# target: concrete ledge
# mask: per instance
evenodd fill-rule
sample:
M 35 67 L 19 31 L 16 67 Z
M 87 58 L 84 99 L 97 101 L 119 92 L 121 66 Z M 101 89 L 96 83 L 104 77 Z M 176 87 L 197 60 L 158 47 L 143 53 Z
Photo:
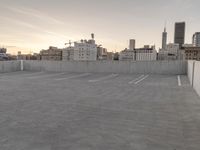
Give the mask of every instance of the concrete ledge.
M 199 96 L 200 96 L 200 61 L 188 61 L 188 67 L 187 72 L 188 76 L 191 86 L 195 89 Z
M 194 64 L 194 70 L 193 74 L 194 72 L 193 77 L 193 87 L 199 95 L 200 97 L 200 62 L 198 61 L 197 60 Z
M 19 71 L 20 71 L 20 61 L 1 61 L 0 64 L 0 73 L 12 72 Z
M 24 61 L 24 70 L 31 71 L 42 71 L 63 72 L 81 72 L 102 73 L 124 73 L 145 74 L 164 74 L 177 75 L 186 74 L 187 70 L 187 62 L 185 61 L 136 61 L 138 62 L 130 61 L 89 61 L 85 62 L 71 61 L 66 62 L 62 61 Z

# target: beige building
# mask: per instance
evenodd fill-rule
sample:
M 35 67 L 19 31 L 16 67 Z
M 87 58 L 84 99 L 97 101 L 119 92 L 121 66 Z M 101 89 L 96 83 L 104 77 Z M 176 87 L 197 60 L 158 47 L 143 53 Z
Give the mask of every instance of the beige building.
M 130 39 L 129 44 L 129 49 L 126 48 L 126 49 L 120 52 L 119 56 L 119 60 L 134 61 L 148 61 L 157 60 L 157 51 L 155 50 L 155 46 L 144 45 L 144 47 L 142 48 L 135 48 L 136 43 L 134 39 Z
M 97 59 L 100 60 L 107 60 L 108 58 L 107 49 L 100 46 L 98 46 L 97 49 Z
M 18 60 L 40 60 L 40 55 L 38 53 L 30 54 L 22 54 L 21 51 L 19 51 L 16 58 Z
M 62 49 L 57 49 L 59 48 L 50 46 L 48 50 L 44 50 L 40 51 L 41 59 L 42 60 L 52 60 L 50 61 L 54 60 L 52 61 L 58 61 L 62 60 Z
M 188 60 L 196 60 L 200 61 L 200 47 L 184 47 L 180 50 L 184 51 L 185 59 Z
M 134 60 L 134 50 L 131 50 L 126 48 L 126 49 L 120 52 L 119 56 L 119 60 L 124 61 L 129 61 L 127 60 L 132 61 Z
M 127 49 L 124 50 L 120 52 L 119 56 L 119 60 L 134 61 L 148 61 L 157 60 L 157 51 L 156 51 L 154 46 L 150 47 L 149 45 L 146 45 L 142 48 L 138 48 L 133 50 Z
M 107 60 L 113 60 L 114 58 L 114 53 L 112 52 L 107 52 Z
M 170 43 L 166 45 L 165 48 L 166 49 L 161 49 L 159 50 L 158 59 L 161 60 L 177 60 L 181 58 L 181 54 L 179 48 L 179 44 Z
M 62 60 L 65 61 L 73 61 L 74 59 L 74 47 L 70 47 L 72 46 L 68 47 L 62 50 Z

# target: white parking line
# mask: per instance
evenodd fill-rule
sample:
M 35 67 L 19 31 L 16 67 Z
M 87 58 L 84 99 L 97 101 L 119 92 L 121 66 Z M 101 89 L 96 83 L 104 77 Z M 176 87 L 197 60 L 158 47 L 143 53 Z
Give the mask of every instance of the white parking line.
M 18 76 L 27 76 L 28 77 L 33 75 L 37 75 L 44 74 L 44 72 L 26 72 L 28 73 L 18 74 Z
M 129 84 L 132 84 L 143 77 L 145 76 L 143 75 L 142 75 L 137 78 L 129 82 Z
M 25 72 L 26 73 L 23 72 L 19 74 L 8 75 L 6 76 L 7 75 L 1 76 L 0 77 L 0 78 L 9 79 L 13 78 L 13 77 L 17 78 L 15 77 L 19 78 L 30 77 L 34 75 L 39 75 L 44 73 L 42 72 L 33 72 L 35 73 Z
M 180 75 L 177 76 L 178 82 L 178 86 L 182 86 Z
M 87 81 L 92 83 L 101 81 L 105 80 L 116 77 L 119 75 L 117 74 L 112 74 L 98 79 L 92 80 Z
M 91 75 L 91 73 L 83 73 L 85 74 L 81 74 L 68 77 L 64 78 L 59 78 L 54 80 L 60 81 L 63 80 L 72 79 L 76 78 L 83 77 Z
M 137 84 L 149 77 L 149 75 L 144 76 L 142 79 L 141 79 L 135 82 L 134 84 Z
M 23 71 L 16 71 L 12 72 L 0 73 L 0 75 L 12 75 L 16 73 L 23 73 Z
M 26 78 L 30 79 L 35 79 L 39 78 L 50 77 L 60 75 L 66 74 L 64 73 L 56 73 L 58 74 L 54 74 L 40 75 L 29 77 Z

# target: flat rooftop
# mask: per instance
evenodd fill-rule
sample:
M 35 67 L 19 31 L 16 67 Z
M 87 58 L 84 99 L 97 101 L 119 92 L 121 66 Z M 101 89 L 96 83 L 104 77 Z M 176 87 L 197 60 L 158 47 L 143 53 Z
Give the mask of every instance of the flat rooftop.
M 63 73 L 41 72 L 17 72 L 0 74 L 0 149 L 3 150 L 199 150 L 200 146 L 200 99 L 188 82 L 187 76 L 134 74 L 106 74 L 84 73 Z

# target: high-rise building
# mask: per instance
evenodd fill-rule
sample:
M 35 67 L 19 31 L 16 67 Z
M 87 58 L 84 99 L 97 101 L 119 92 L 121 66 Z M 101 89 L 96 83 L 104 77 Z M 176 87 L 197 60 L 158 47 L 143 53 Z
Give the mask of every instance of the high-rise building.
M 162 34 L 162 49 L 166 49 L 167 41 L 167 35 L 166 28 L 165 26 L 164 31 Z
M 197 47 L 200 47 L 200 32 L 196 32 L 193 36 L 193 45 Z
M 129 50 L 134 50 L 135 48 L 135 39 L 130 39 L 129 48 Z
M 179 45 L 181 48 L 185 41 L 185 22 L 178 22 L 176 23 L 175 24 L 175 30 L 174 39 L 174 43 L 179 44 Z

